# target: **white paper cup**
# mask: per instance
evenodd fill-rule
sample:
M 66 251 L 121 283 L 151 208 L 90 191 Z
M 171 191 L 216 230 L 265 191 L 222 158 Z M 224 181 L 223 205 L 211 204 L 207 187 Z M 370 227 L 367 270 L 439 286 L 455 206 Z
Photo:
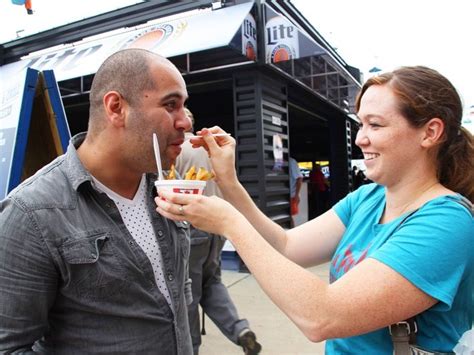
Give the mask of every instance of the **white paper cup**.
M 202 194 L 204 189 L 206 185 L 206 181 L 196 180 L 158 180 L 154 182 L 158 192 L 163 191 L 171 191 L 176 193 L 193 194 Z

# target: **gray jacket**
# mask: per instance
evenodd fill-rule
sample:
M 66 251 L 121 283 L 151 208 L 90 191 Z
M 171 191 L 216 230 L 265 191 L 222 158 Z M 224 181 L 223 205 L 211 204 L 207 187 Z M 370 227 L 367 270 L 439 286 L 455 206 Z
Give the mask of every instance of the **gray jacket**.
M 152 223 L 161 248 L 166 278 L 173 305 L 171 310 L 156 284 L 151 263 L 142 249 L 137 245 L 125 226 L 115 205 L 105 194 L 97 192 L 91 185 L 91 177 L 79 160 L 75 147 L 79 146 L 84 138 L 84 133 L 73 138 L 66 154 L 56 159 L 10 193 L 6 199 L 0 202 L 0 351 L 23 353 L 33 350 L 40 353 L 71 354 L 192 354 L 186 303 L 190 303 L 190 286 L 187 272 L 189 252 L 189 226 L 185 223 L 169 221 L 155 211 L 153 180 L 157 177 L 147 176 L 149 196 L 148 205 Z

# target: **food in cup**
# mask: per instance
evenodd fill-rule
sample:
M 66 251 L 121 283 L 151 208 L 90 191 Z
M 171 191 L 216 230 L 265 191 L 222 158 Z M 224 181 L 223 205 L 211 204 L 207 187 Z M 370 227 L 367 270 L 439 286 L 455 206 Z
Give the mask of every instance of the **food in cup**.
M 200 180 L 205 181 L 210 180 L 215 177 L 213 173 L 208 171 L 204 168 L 201 167 L 196 174 L 196 180 Z
M 184 180 L 176 179 L 177 175 L 176 170 L 173 164 L 167 175 L 165 180 L 158 180 L 154 182 L 158 192 L 163 191 L 171 191 L 176 193 L 195 194 L 202 194 L 203 191 L 206 185 L 206 181 L 214 178 L 214 174 L 201 167 L 196 172 L 196 167 L 192 166 L 185 174 Z
M 173 164 L 170 169 L 167 176 L 166 175 L 166 180 L 172 180 L 176 179 L 176 172 L 174 164 Z
M 215 177 L 213 173 L 205 169 L 206 168 L 200 167 L 197 172 L 195 166 L 191 166 L 191 168 L 185 173 L 184 180 L 194 180 L 207 181 L 212 179 Z M 166 180 L 171 180 L 176 179 L 177 175 L 176 174 L 176 170 L 174 164 L 173 164 L 166 178 Z

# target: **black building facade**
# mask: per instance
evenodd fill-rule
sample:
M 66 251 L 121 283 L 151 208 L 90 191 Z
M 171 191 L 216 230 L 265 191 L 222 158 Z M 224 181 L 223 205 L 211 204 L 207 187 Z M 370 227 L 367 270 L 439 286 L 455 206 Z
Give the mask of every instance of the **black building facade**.
M 336 202 L 350 191 L 350 162 L 355 154 L 353 142 L 356 123 L 351 115 L 356 94 L 360 86 L 358 69 L 348 66 L 289 1 L 278 0 L 232 1 L 200 1 L 161 1 L 145 2 L 28 37 L 3 44 L 0 50 L 0 72 L 5 72 L 3 79 L 29 66 L 39 70 L 51 69 L 55 72 L 71 133 L 75 134 L 87 129 L 90 85 L 97 67 L 105 57 L 122 48 L 133 47 L 147 48 L 168 57 L 181 71 L 187 84 L 190 97 L 188 105 L 195 115 L 197 128 L 219 124 L 237 139 L 237 169 L 240 180 L 263 212 L 285 228 L 290 226 L 288 155 L 299 161 L 313 161 L 326 160 L 330 162 L 331 202 Z M 281 144 L 282 159 L 275 159 L 275 143 Z

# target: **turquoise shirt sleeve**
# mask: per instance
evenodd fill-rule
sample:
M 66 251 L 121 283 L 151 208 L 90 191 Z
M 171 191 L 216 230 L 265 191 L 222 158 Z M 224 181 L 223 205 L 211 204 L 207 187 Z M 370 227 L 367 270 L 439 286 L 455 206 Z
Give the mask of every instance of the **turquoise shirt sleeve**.
M 474 226 L 472 216 L 468 210 L 452 199 L 444 197 L 433 200 L 427 203 L 403 223 L 387 242 L 370 256 L 387 265 L 402 275 L 423 291 L 443 303 L 436 306 L 443 310 L 450 309 L 462 279 L 472 271 L 474 256 Z
M 352 192 L 338 202 L 333 206 L 335 212 L 341 220 L 346 227 L 350 223 L 354 213 L 363 201 L 370 204 L 370 200 L 378 200 L 385 189 L 381 186 L 373 183 L 371 184 L 363 185 L 356 190 Z
M 441 196 L 428 202 L 412 215 L 408 213 L 383 224 L 379 223 L 385 207 L 385 187 L 375 184 L 361 186 L 336 204 L 333 209 L 347 229 L 337 247 L 330 264 L 330 283 L 335 282 L 352 268 L 367 258 L 375 259 L 397 272 L 418 288 L 439 301 L 432 307 L 417 315 L 418 330 L 417 341 L 419 346 L 430 350 L 451 351 L 464 332 L 471 327 L 472 321 L 471 309 L 473 308 L 472 297 L 474 282 L 474 221 L 470 211 L 455 200 L 460 196 Z M 387 354 L 393 351 L 392 343 L 386 327 L 369 333 L 353 337 L 329 340 L 326 343 L 327 353 L 361 353 L 371 349 L 370 354 Z

